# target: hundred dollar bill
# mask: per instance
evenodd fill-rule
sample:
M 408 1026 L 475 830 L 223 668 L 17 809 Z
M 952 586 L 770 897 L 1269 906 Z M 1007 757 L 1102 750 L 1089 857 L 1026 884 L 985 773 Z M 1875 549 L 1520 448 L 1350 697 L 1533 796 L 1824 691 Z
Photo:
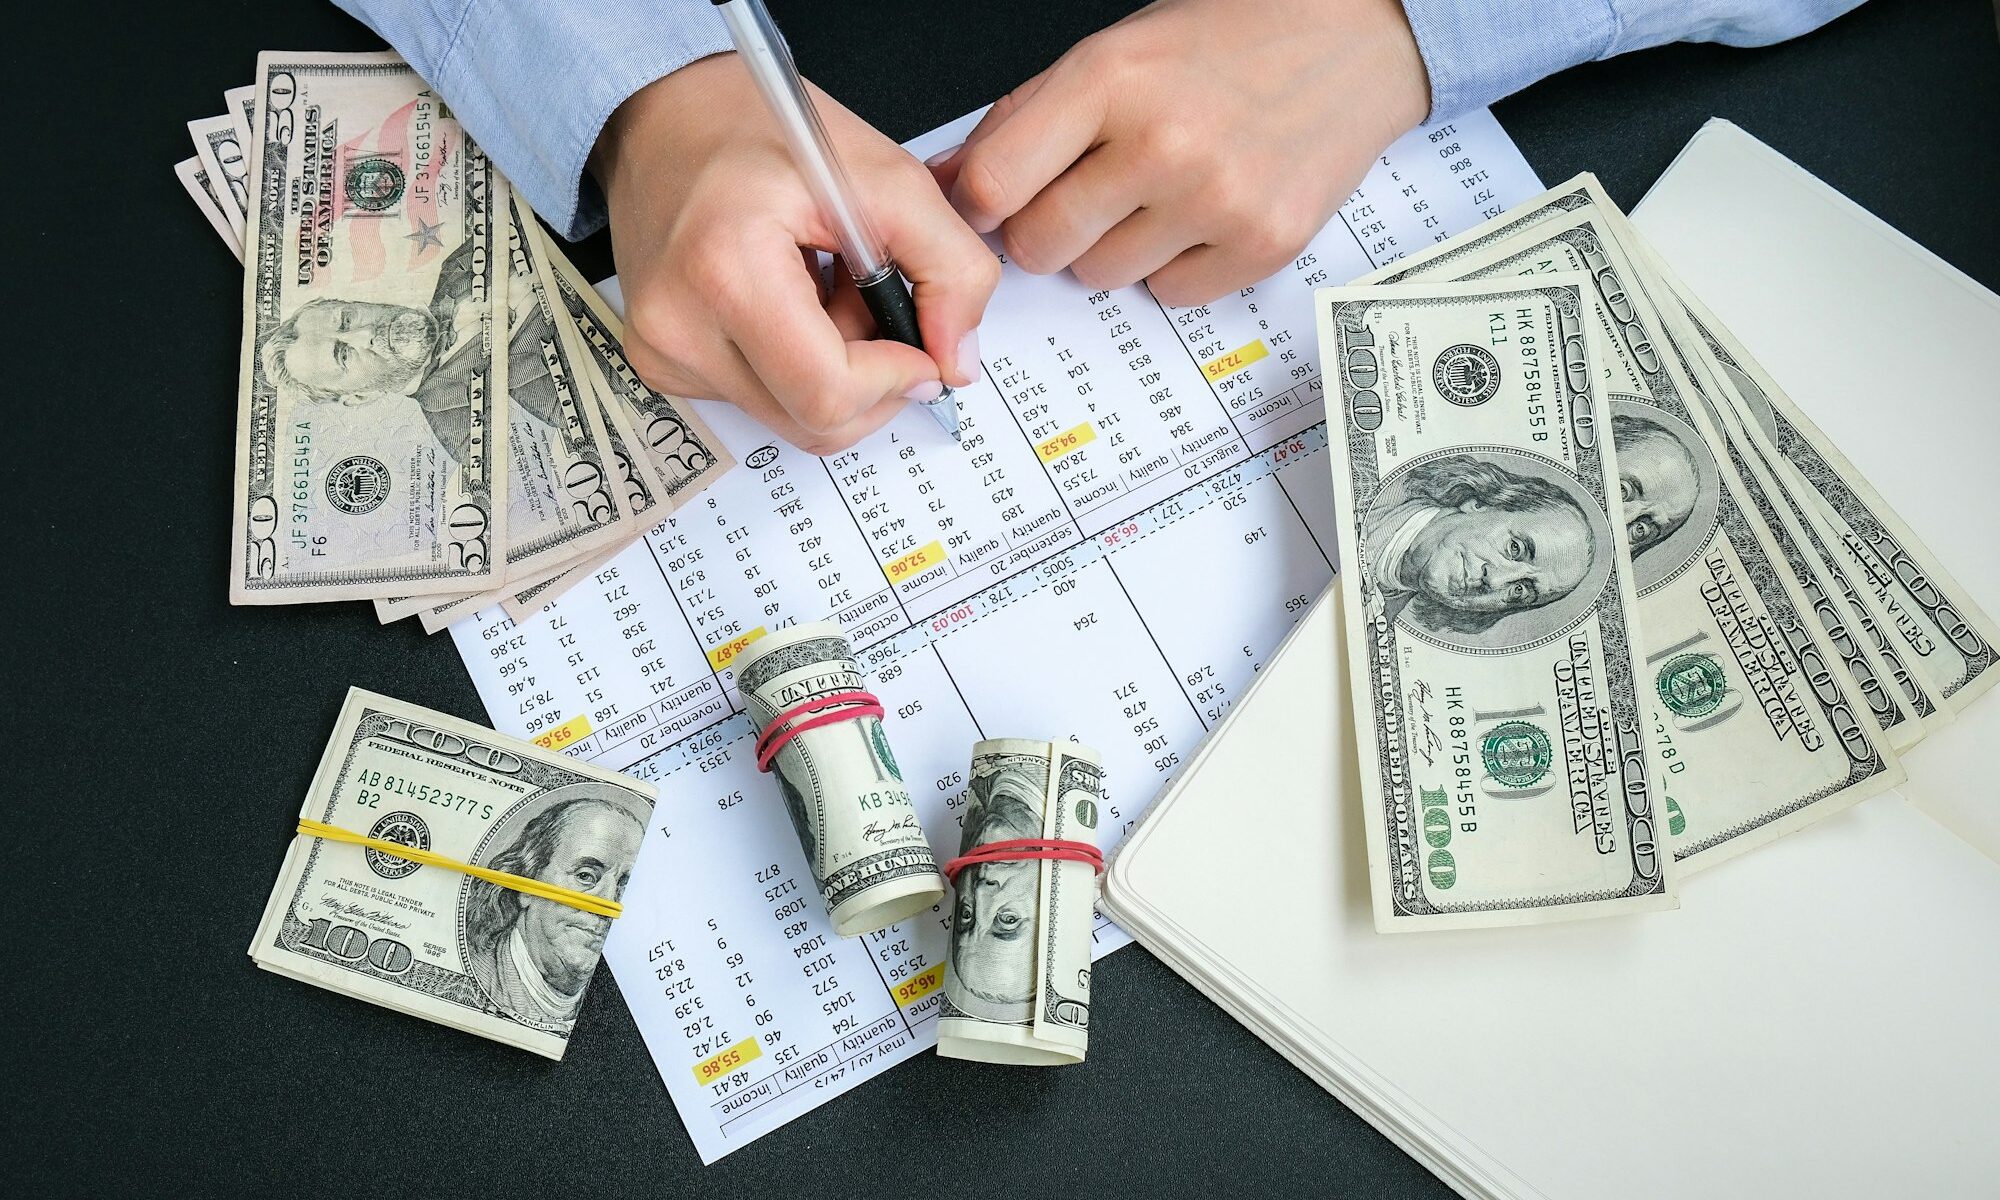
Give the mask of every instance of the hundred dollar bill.
M 249 188 L 249 152 L 241 142 L 239 128 L 229 114 L 189 121 L 187 126 L 201 164 L 217 186 L 218 195 L 234 227 L 240 230 L 246 225 L 250 205 Z
M 175 174 L 217 234 L 223 239 L 240 262 L 244 256 L 240 235 L 232 226 L 225 213 L 221 199 L 215 192 L 213 183 L 197 157 L 191 157 L 175 164 Z
M 1528 280 L 1318 290 L 1320 348 L 1338 395 L 1329 414 L 1344 607 L 1360 754 L 1375 924 L 1382 932 L 1531 923 L 1673 907 L 1649 720 L 1641 704 L 1637 604 L 1625 522 L 1616 509 L 1620 475 L 1589 327 L 1590 279 L 1567 272 Z
M 1707 414 L 1739 406 L 1736 384 L 1745 381 L 1723 364 L 1706 363 L 1701 336 L 1675 336 L 1683 309 L 1662 294 L 1668 285 L 1652 283 L 1665 272 L 1629 222 L 1605 194 L 1594 176 L 1585 172 L 1451 240 L 1364 277 L 1362 283 L 1394 282 L 1417 277 L 1457 277 L 1472 263 L 1491 261 L 1497 246 L 1512 245 L 1529 232 L 1574 215 L 1593 214 L 1602 219 L 1604 232 L 1622 245 L 1634 271 L 1633 288 L 1646 292 L 1661 325 L 1665 350 L 1675 356 Z M 1949 713 L 1939 707 L 1934 690 L 1911 671 L 1884 631 L 1908 626 L 1895 620 L 1842 558 L 1823 552 L 1827 532 L 1807 522 L 1798 529 L 1813 550 L 1799 565 L 1812 579 L 1808 591 L 1840 596 L 1860 635 L 1859 645 L 1841 655 L 1850 668 L 1867 666 L 1875 678 L 1849 673 L 1894 750 L 1905 748 Z M 1795 479 L 1789 473 L 1768 473 L 1773 499 L 1771 534 L 1781 541 L 1786 537 L 1785 515 L 1802 511 Z M 1815 612 L 1838 623 L 1840 613 L 1811 597 Z M 1750 447 L 1739 444 L 1734 450 L 1754 464 L 1765 460 Z M 1845 628 L 1828 631 L 1836 643 L 1852 636 Z M 1734 427 L 1726 416 L 1716 418 L 1718 426 Z M 1878 686 L 1883 678 L 1894 682 L 1893 689 Z
M 1097 884 L 1094 866 L 1078 861 L 1016 860 L 969 865 L 957 876 L 937 1049 L 942 1057 L 1021 1065 L 1058 1065 L 1084 1061 L 1088 1042 L 1092 937 Z M 960 853 L 1012 838 L 1094 842 L 1103 797 L 1101 760 L 1095 752 L 1076 743 L 990 738 L 973 746 Z
M 248 953 L 260 967 L 557 1059 L 562 1057 L 601 951 L 611 918 L 485 881 L 446 866 L 413 862 L 382 850 L 302 833 L 293 840 Z M 636 860 L 656 794 L 651 786 L 451 717 L 359 689 L 351 689 L 300 815 L 306 820 L 609 900 L 619 899 Z
M 662 518 L 735 464 L 733 457 L 685 399 L 664 395 L 645 385 L 626 358 L 623 346 L 623 325 L 604 300 L 544 234 L 540 236 L 549 265 L 553 299 L 567 311 L 609 395 L 626 406 L 637 453 L 658 482 Z
M 837 934 L 850 938 L 885 928 L 940 902 L 945 888 L 878 717 L 864 715 L 811 728 L 788 740 L 777 753 L 772 771 Z M 801 705 L 867 689 L 849 644 L 836 626 L 824 622 L 787 627 L 752 642 L 736 661 L 736 684 L 757 730 L 768 730 L 775 719 Z M 803 715 L 798 723 L 837 709 Z
M 507 531 L 508 358 L 504 346 L 506 185 L 425 83 L 397 55 L 265 52 L 259 59 L 259 134 L 252 153 L 253 203 L 248 232 L 231 577 L 232 603 L 271 604 L 472 591 L 498 581 Z
M 1663 447 L 1648 427 L 1667 418 L 1631 408 L 1620 396 L 1628 392 L 1642 406 L 1685 417 L 1715 455 L 1723 479 L 1719 526 L 1732 540 L 1767 599 L 1786 599 L 1820 632 L 1825 661 L 1840 663 L 1849 699 L 1872 721 L 1892 751 L 1912 744 L 1922 736 L 1921 717 L 1930 707 L 1905 708 L 1890 669 L 1854 622 L 1873 620 L 1843 603 L 1860 599 L 1838 568 L 1816 555 L 1761 460 L 1750 451 L 1726 413 L 1729 407 L 1692 336 L 1651 303 L 1646 274 L 1627 249 L 1631 228 L 1590 179 L 1585 181 L 1594 203 L 1533 226 L 1532 230 L 1454 263 L 1474 276 L 1569 269 L 1589 270 L 1599 285 L 1598 327 L 1612 366 L 1614 424 L 1626 469 L 1624 483 L 1636 554 L 1645 555 L 1655 544 L 1640 535 L 1680 519 L 1671 472 L 1661 473 L 1660 462 L 1677 465 L 1683 459 L 1654 453 Z M 1675 590 L 1641 586 L 1643 617 L 1650 638 L 1669 619 L 1659 614 Z M 1777 581 L 1756 569 L 1760 561 L 1787 573 L 1795 588 L 1784 597 L 1776 597 Z M 1817 815 L 1860 797 L 1843 790 L 1810 812 Z M 1761 548 L 1748 546 L 1743 530 L 1753 528 L 1769 538 Z M 1679 797 L 1669 794 L 1670 832 L 1682 816 Z M 1693 500 L 1702 478 L 1699 472 L 1685 476 L 1687 500 Z M 1685 783 L 1685 791 L 1700 796 L 1706 790 L 1697 779 Z M 1730 512 L 1751 514 L 1751 523 L 1731 520 Z M 1788 611 L 1779 603 L 1771 608 L 1782 623 Z M 1732 847 L 1731 854 L 1754 846 L 1754 840 Z M 1639 467 L 1652 465 L 1650 481 Z
M 1731 385 L 1741 425 L 1763 454 L 1785 474 L 1811 520 L 1851 570 L 1856 583 L 1881 607 L 1889 637 L 1926 691 L 1938 699 L 1947 713 L 1957 713 L 2000 680 L 2000 626 L 1972 599 L 1863 476 L 1705 305 L 1649 255 L 1648 260 Z
M 1851 635 L 1829 641 L 1827 625 L 1840 623 L 1830 603 L 1816 604 L 1800 589 L 1796 571 L 1812 577 L 1813 567 L 1794 546 L 1790 556 L 1776 545 L 1746 492 L 1747 466 L 1715 429 L 1669 350 L 1669 339 L 1621 248 L 1607 233 L 1616 218 L 1607 201 L 1573 208 L 1469 254 L 1438 256 L 1419 270 L 1485 278 L 1547 272 L 1581 272 L 1592 284 L 1586 313 L 1609 404 L 1643 637 L 1642 663 L 1654 707 L 1653 735 L 1670 844 L 1676 861 L 1689 870 L 1716 864 L 1900 782 L 1904 772 L 1850 687 L 1860 677 L 1881 697 L 1887 685 Z
M 1675 297 L 1671 280 L 1631 223 L 1621 218 L 1616 223 L 1620 244 L 1666 334 L 1669 349 L 1694 386 L 1694 394 L 1735 464 L 1746 494 L 1791 569 L 1798 588 L 1817 615 L 1828 642 L 1845 666 L 1855 694 L 1897 754 L 1906 751 L 1930 729 L 1951 719 L 1950 710 L 1940 705 L 1892 637 L 1888 615 L 1873 596 L 1864 591 L 1805 497 L 1809 494 L 1791 470 L 1748 431 L 1745 400 L 1732 367 L 1717 356 L 1726 354 Z

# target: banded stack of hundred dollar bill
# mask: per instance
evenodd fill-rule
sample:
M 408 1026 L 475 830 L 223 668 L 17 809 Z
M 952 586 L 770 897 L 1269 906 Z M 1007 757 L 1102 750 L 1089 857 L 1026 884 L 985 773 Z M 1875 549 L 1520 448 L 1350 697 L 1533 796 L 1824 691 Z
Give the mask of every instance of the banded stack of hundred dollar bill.
M 396 54 L 270 53 L 261 54 L 253 83 L 225 93 L 225 114 L 188 123 L 197 154 L 175 168 L 190 195 L 245 263 L 245 308 L 230 569 L 231 602 L 268 605 L 369 598 L 384 622 L 417 614 L 428 632 L 495 602 L 519 617 L 545 604 L 733 465 L 731 456 L 685 401 L 647 388 L 624 357 L 621 322 L 567 260 L 436 93 Z
M 1375 921 L 1381 931 L 1522 924 L 1674 906 L 1678 880 L 1762 845 L 1902 781 L 1899 757 L 2000 679 L 2000 630 L 1742 345 L 1664 266 L 1592 177 L 1584 174 L 1470 231 L 1346 286 L 1317 292 L 1347 637 Z

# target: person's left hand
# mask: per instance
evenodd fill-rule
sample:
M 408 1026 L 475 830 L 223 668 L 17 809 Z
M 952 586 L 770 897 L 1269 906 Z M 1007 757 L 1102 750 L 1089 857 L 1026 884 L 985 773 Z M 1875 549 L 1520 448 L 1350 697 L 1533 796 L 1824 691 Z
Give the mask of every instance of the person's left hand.
M 1145 278 L 1162 303 L 1200 304 L 1278 271 L 1331 218 L 1387 144 L 1423 119 L 1430 103 L 1427 74 L 1399 0 L 1161 0 L 1079 43 L 1053 65 L 995 104 L 954 156 L 933 165 L 956 207 L 979 233 L 999 229 L 1008 257 L 1033 274 L 1070 269 L 1089 287 L 1120 287 Z

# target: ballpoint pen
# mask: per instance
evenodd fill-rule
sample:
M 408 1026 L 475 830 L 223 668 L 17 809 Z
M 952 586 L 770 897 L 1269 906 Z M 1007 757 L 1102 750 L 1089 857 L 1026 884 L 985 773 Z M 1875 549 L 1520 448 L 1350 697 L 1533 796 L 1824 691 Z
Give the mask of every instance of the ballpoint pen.
M 884 337 L 923 349 L 915 306 L 906 282 L 863 207 L 804 86 L 788 48 L 761 0 L 712 0 L 726 22 L 737 51 L 782 128 L 789 149 L 822 214 L 837 238 L 841 259 Z M 957 439 L 960 428 L 958 402 L 952 389 L 946 385 L 937 397 L 923 403 L 946 433 Z

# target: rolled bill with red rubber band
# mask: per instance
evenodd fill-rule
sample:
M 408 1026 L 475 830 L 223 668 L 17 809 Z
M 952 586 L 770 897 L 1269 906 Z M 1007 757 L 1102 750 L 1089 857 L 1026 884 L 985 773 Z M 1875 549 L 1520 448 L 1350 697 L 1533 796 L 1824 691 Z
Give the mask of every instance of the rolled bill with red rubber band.
M 806 731 L 845 721 L 871 716 L 881 720 L 886 714 L 878 698 L 869 692 L 856 690 L 836 693 L 805 701 L 781 712 L 761 731 L 756 748 L 759 771 L 769 772 L 778 753 L 785 744 Z
M 986 863 L 1035 860 L 1070 861 L 1091 865 L 1096 873 L 1101 874 L 1105 867 L 1103 855 L 1095 845 L 1085 842 L 1062 839 L 1022 838 L 989 842 L 947 862 L 942 868 L 943 874 L 955 884 L 957 875 L 966 868 Z

